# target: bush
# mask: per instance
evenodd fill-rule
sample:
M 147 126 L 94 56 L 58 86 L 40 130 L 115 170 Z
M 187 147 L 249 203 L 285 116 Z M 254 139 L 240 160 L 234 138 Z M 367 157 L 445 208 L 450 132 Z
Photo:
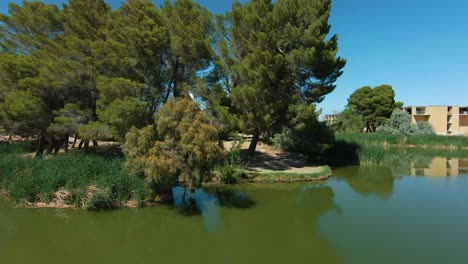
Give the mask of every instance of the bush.
M 237 183 L 242 179 L 246 177 L 246 173 L 243 170 L 243 169 L 238 166 L 231 164 L 227 163 L 217 169 L 220 175 L 220 178 L 221 182 L 228 184 L 232 184 Z
M 288 126 L 283 127 L 282 133 L 273 135 L 273 143 L 276 148 L 302 154 L 310 160 L 320 161 L 332 145 L 334 140 L 334 136 L 332 130 L 323 122 L 318 121 L 318 115 L 315 111 L 315 106 L 311 105 L 304 104 L 300 105 L 291 105 L 288 111 L 288 118 L 290 121 Z
M 247 176 L 244 169 L 242 162 L 242 144 L 246 141 L 235 132 L 234 137 L 233 144 L 230 150 L 229 157 L 225 164 L 221 166 L 217 169 L 220 175 L 221 182 L 229 184 L 237 183 L 243 178 Z
M 428 135 L 435 134 L 435 131 L 432 125 L 429 123 L 425 121 L 423 121 L 417 123 L 417 129 L 414 135 Z
M 223 150 L 218 144 L 218 131 L 210 122 L 206 114 L 201 111 L 198 104 L 188 99 L 173 99 L 166 103 L 155 116 L 155 125 L 140 130 L 132 129 L 126 136 L 126 142 L 122 148 L 127 158 L 126 166 L 132 174 L 143 176 L 156 192 L 170 192 L 173 186 L 177 185 L 179 178 L 187 182 L 190 187 L 197 187 L 205 180 L 210 177 L 213 169 L 223 156 Z
M 292 129 L 291 129 L 287 127 L 283 127 L 282 133 L 275 134 L 272 138 L 271 141 L 272 142 L 274 147 L 277 149 L 285 151 L 289 151 L 295 149 L 296 143 L 298 140 L 295 135 Z
M 416 124 L 411 123 L 411 116 L 407 112 L 400 109 L 395 109 L 387 123 L 377 128 L 376 132 L 384 134 L 409 136 L 410 135 L 422 135 L 435 134 L 434 128 L 427 122 L 419 122 Z
M 91 196 L 88 200 L 85 205 L 85 209 L 88 210 L 105 210 L 114 208 L 113 204 L 113 200 L 111 194 L 107 191 L 104 190 L 100 190 L 91 195 Z

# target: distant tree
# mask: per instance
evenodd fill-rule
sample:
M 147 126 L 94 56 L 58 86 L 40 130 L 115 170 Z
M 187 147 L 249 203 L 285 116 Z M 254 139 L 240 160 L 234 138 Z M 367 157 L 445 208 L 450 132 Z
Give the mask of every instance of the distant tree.
M 155 116 L 155 124 L 139 130 L 134 128 L 127 135 L 123 150 L 127 158 L 126 168 L 133 174 L 143 176 L 157 192 L 166 192 L 176 185 L 179 178 L 187 182 L 190 188 L 198 187 L 205 180 L 209 178 L 214 167 L 223 155 L 223 150 L 218 144 L 218 130 L 211 125 L 205 113 L 201 111 L 198 104 L 188 99 L 172 99 L 165 104 Z
M 366 129 L 369 132 L 375 132 L 376 127 L 380 126 L 386 122 L 396 107 L 395 98 L 394 100 L 395 94 L 391 85 L 381 85 L 373 88 L 366 86 L 356 90 L 348 99 L 348 106 L 354 111 L 362 116 L 364 120 Z
M 346 107 L 340 114 L 339 112 L 337 119 L 332 123 L 331 127 L 334 131 L 339 132 L 351 133 L 360 132 L 364 129 L 365 125 L 362 115 L 359 114 L 354 111 L 349 107 Z

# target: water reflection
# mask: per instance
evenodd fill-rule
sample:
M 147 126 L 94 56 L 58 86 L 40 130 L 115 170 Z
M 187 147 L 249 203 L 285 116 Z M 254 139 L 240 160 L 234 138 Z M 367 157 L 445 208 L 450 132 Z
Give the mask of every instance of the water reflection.
M 468 173 L 468 159 L 464 159 L 453 157 L 435 157 L 430 160 L 430 162 L 423 164 L 415 162 L 411 162 L 411 171 L 410 175 L 415 176 L 456 176 Z
M 382 166 L 389 168 L 395 177 L 410 175 L 433 176 L 454 176 L 468 172 L 468 152 L 464 150 L 451 151 L 432 149 L 413 149 L 400 149 L 387 152 L 382 162 Z
M 338 180 L 342 180 L 346 181 L 353 190 L 360 194 L 365 196 L 369 195 L 374 194 L 382 198 L 389 198 L 392 194 L 394 187 L 394 181 L 395 177 L 391 169 L 386 167 L 368 166 L 351 166 L 345 168 L 334 171 L 334 175 L 336 176 Z
M 239 190 L 235 190 L 219 187 L 206 188 L 200 189 L 202 188 L 197 189 L 193 192 L 188 191 L 188 189 L 181 187 L 175 187 L 173 190 L 174 205 L 181 214 L 189 216 L 196 215 L 202 215 L 204 211 L 211 210 L 213 209 L 213 205 L 232 208 L 240 208 L 245 209 L 254 206 L 254 201 L 245 193 Z

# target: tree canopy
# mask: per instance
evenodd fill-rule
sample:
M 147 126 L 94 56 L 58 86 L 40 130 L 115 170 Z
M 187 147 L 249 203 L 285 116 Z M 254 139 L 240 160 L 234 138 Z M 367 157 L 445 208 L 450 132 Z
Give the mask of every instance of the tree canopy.
M 172 99 L 165 104 L 155 116 L 153 125 L 140 129 L 133 128 L 127 135 L 123 150 L 127 158 L 127 168 L 134 174 L 142 176 L 158 191 L 167 191 L 178 182 L 179 178 L 183 180 L 192 188 L 200 186 L 203 181 L 211 176 L 211 171 L 223 157 L 223 150 L 218 144 L 218 130 L 210 124 L 210 120 L 205 113 L 201 111 L 198 104 L 188 99 Z
M 391 85 L 384 84 L 373 88 L 366 86 L 358 89 L 348 98 L 348 107 L 357 114 L 361 115 L 364 121 L 366 130 L 369 132 L 374 132 L 377 127 L 385 123 L 391 115 L 394 109 L 399 106 L 401 107 L 401 103 L 395 103 L 395 94 Z
M 203 164 L 199 155 L 209 155 L 198 142 L 208 142 L 234 131 L 254 134 L 249 153 L 251 157 L 262 134 L 266 139 L 286 128 L 292 130 L 299 141 L 297 148 L 300 152 L 315 153 L 330 140 L 323 125 L 317 120 L 319 113 L 314 105 L 335 89 L 335 82 L 341 74 L 346 61 L 338 55 L 338 36 L 330 34 L 329 18 L 331 9 L 331 0 L 251 0 L 244 4 L 235 0 L 231 10 L 224 15 L 213 15 L 204 7 L 192 0 L 166 0 L 159 8 L 150 0 L 127 0 L 118 9 L 112 10 L 106 0 L 70 0 L 61 7 L 51 4 L 24 1 L 21 5 L 10 3 L 8 13 L 0 16 L 0 126 L 8 133 L 36 137 L 39 141 L 38 156 L 46 150 L 56 152 L 62 147 L 67 148 L 69 137 L 80 138 L 85 147 L 102 139 L 111 139 L 122 142 L 150 134 L 150 126 L 157 132 L 149 141 L 156 141 L 158 147 L 152 146 L 152 158 L 180 161 L 176 171 L 191 181 L 206 172 L 212 164 Z M 167 151 L 168 146 L 177 148 L 177 158 Z M 175 116 L 182 107 L 184 117 Z M 185 127 L 175 126 L 174 122 L 182 122 Z M 147 167 L 155 170 L 162 173 L 163 168 Z M 165 140 L 165 133 L 169 133 L 172 140 Z M 199 134 L 194 128 L 203 130 L 205 134 Z M 190 100 L 200 107 L 189 104 Z
M 332 1 L 279 0 L 275 2 L 264 0 L 252 0 L 243 5 L 238 2 L 234 3 L 230 12 L 217 18 L 218 35 L 217 54 L 214 71 L 212 76 L 216 81 L 211 83 L 212 95 L 217 97 L 206 99 L 211 103 L 216 104 L 213 108 L 218 109 L 228 104 L 230 111 L 218 111 L 218 114 L 227 114 L 240 130 L 254 134 L 249 152 L 252 156 L 261 133 L 274 134 L 289 124 L 288 117 L 294 110 L 294 105 L 311 104 L 322 101 L 325 95 L 334 90 L 334 83 L 341 74 L 346 61 L 337 56 L 337 35 L 328 37 L 330 27 L 328 21 Z

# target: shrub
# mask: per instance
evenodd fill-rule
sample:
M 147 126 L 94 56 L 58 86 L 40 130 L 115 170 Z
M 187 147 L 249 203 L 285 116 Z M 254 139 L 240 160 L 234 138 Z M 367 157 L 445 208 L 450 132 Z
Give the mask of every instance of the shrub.
M 332 130 L 323 122 L 318 121 L 318 115 L 315 111 L 315 106 L 304 104 L 299 105 L 291 105 L 288 111 L 288 118 L 290 121 L 287 126 L 283 127 L 282 133 L 273 136 L 273 143 L 276 148 L 302 154 L 311 160 L 318 160 L 322 159 L 323 155 L 333 145 L 334 137 Z
M 205 179 L 210 177 L 213 169 L 223 155 L 223 150 L 218 144 L 218 131 L 210 122 L 206 114 L 201 111 L 198 104 L 188 99 L 173 99 L 166 103 L 155 116 L 155 125 L 140 130 L 132 129 L 126 136 L 126 142 L 122 148 L 127 158 L 126 167 L 131 173 L 143 176 L 149 184 L 153 186 L 153 190 L 159 192 L 168 192 L 176 185 L 179 178 L 187 182 L 190 187 L 198 187 Z
M 418 135 L 428 135 L 435 134 L 435 131 L 432 125 L 426 121 L 422 121 L 417 123 L 417 129 L 415 133 L 413 134 Z
M 236 166 L 232 164 L 226 163 L 218 168 L 218 171 L 220 175 L 220 178 L 221 182 L 228 184 L 232 184 L 237 183 L 242 179 L 246 177 L 246 175 L 244 171 L 238 166 Z
M 271 140 L 273 144 L 273 146 L 277 149 L 285 151 L 293 150 L 295 147 L 298 140 L 295 135 L 291 128 L 285 127 L 283 127 L 282 133 L 275 134 Z
M 236 133 L 234 133 L 233 139 L 233 144 L 230 150 L 229 157 L 227 161 L 221 166 L 217 169 L 220 175 L 220 180 L 224 183 L 231 184 L 239 182 L 243 178 L 247 176 L 244 170 L 244 167 L 242 163 L 242 146 L 245 140 Z
M 112 209 L 113 207 L 113 200 L 111 195 L 109 191 L 103 190 L 99 190 L 91 195 L 87 201 L 85 205 L 85 209 L 88 210 L 103 210 Z
M 434 134 L 435 132 L 432 126 L 427 122 L 419 122 L 416 124 L 412 124 L 411 117 L 407 112 L 400 109 L 395 109 L 387 123 L 383 125 L 378 127 L 376 131 L 379 133 L 394 135 L 402 135 L 406 136 L 411 135 L 421 135 Z

